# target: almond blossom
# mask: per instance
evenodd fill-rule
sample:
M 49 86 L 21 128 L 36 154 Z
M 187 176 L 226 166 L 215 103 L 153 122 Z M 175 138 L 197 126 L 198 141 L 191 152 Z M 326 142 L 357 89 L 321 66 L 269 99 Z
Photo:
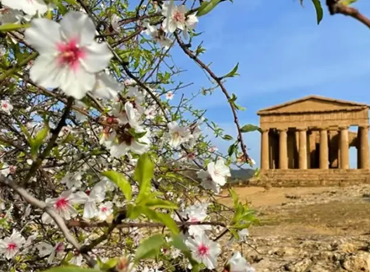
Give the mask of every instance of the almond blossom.
M 1 2 L 4 6 L 17 10 L 21 10 L 27 14 L 32 16 L 36 14 L 36 13 L 43 14 L 48 10 L 48 6 L 46 4 L 43 0 L 1 0 Z
M 245 258 L 241 256 L 240 252 L 236 251 L 233 255 L 229 260 L 228 263 L 230 267 L 230 272 L 254 272 L 256 271 L 248 262 Z
M 168 130 L 170 131 L 165 134 L 165 138 L 169 140 L 168 142 L 170 146 L 175 147 L 176 147 L 185 142 L 188 141 L 191 135 L 190 130 L 188 127 L 180 127 L 176 121 L 172 121 L 167 124 Z
M 69 11 L 59 23 L 43 18 L 32 20 L 31 25 L 25 32 L 25 38 L 26 42 L 35 48 L 40 54 L 34 63 L 30 70 L 30 78 L 39 85 L 46 88 L 60 88 L 68 95 L 78 99 L 83 98 L 88 91 L 94 88 L 96 81 L 95 73 L 102 71 L 108 65 L 112 55 L 108 47 L 105 43 L 98 43 L 94 41 L 95 33 L 95 25 L 88 15 L 81 12 Z
M 49 198 L 45 200 L 46 204 L 51 205 L 60 216 L 67 220 L 69 220 L 73 217 L 77 215 L 77 212 L 73 207 L 74 204 L 80 204 L 82 203 L 86 200 L 80 196 L 76 194 L 73 194 L 72 191 L 65 191 L 57 198 L 53 199 Z M 42 214 L 42 219 L 44 223 L 52 223 L 53 221 L 51 217 L 46 213 Z
M 167 1 L 163 4 L 162 11 L 162 15 L 166 17 L 163 23 L 163 27 L 165 31 L 171 33 L 175 32 L 177 28 L 184 31 L 184 33 L 187 32 L 187 29 L 194 29 L 198 22 L 198 18 L 193 14 L 187 15 L 188 10 L 186 6 L 184 5 L 179 6 L 175 6 L 174 1 L 172 0 L 171 1 Z
M 167 100 L 172 100 L 174 96 L 174 94 L 173 93 L 169 91 L 170 92 L 167 92 L 165 97 L 166 97 Z
M 84 206 L 83 217 L 88 219 L 93 218 L 98 215 L 99 211 L 97 208 L 97 203 L 99 203 L 103 201 L 105 197 L 105 187 L 98 183 L 93 187 L 91 191 L 89 191 L 86 193 L 80 191 L 76 193 L 81 200 L 82 198 L 82 204 L 84 204 Z
M 188 218 L 188 222 L 202 222 L 207 216 L 207 210 L 209 203 L 198 203 L 191 206 L 187 207 L 183 213 L 181 213 L 181 214 L 183 218 Z M 190 225 L 188 231 L 189 235 L 195 235 L 203 233 L 206 230 L 210 230 L 212 229 L 210 225 Z
M 64 246 L 62 242 L 58 243 L 54 246 L 53 246 L 50 244 L 43 241 L 36 245 L 36 247 L 39 252 L 39 256 L 42 257 L 49 256 L 47 262 L 49 264 L 51 264 L 56 256 L 62 254 L 64 251 Z
M 66 184 L 67 188 L 70 189 L 74 187 L 75 188 L 80 188 L 82 184 L 81 179 L 82 181 L 82 174 L 81 172 L 78 172 L 74 173 L 68 173 L 62 178 L 61 182 L 62 184 Z
M 112 99 L 116 98 L 118 93 L 122 88 L 120 84 L 111 76 L 104 72 L 101 72 L 96 75 L 96 82 L 94 87 L 92 91 L 93 94 L 101 98 L 106 99 Z
M 7 260 L 12 259 L 19 251 L 26 242 L 25 238 L 16 230 L 14 228 L 13 231 L 10 237 L 6 237 L 5 239 L 1 240 L 0 241 L 0 254 L 4 255 Z
M 190 238 L 185 241 L 185 243 L 191 251 L 192 253 L 193 258 L 197 261 L 204 264 L 208 269 L 215 269 L 217 264 L 217 258 L 218 256 L 221 252 L 221 248 L 219 244 L 210 240 L 203 232 L 202 234 L 198 235 L 195 236 L 194 239 Z
M 160 28 L 161 29 L 158 29 L 154 26 L 150 25 L 148 22 L 144 22 L 144 27 L 146 27 L 145 34 L 151 36 L 154 41 L 159 43 L 161 47 L 162 47 L 166 50 L 171 47 L 172 40 L 168 38 L 165 36 L 165 32 Z
M 113 206 L 112 202 L 109 201 L 101 204 L 100 203 L 98 215 L 98 219 L 104 221 L 113 213 Z
M 8 101 L 2 100 L 0 102 L 1 103 L 0 108 L 0 110 L 4 112 L 9 115 L 10 115 L 10 114 L 13 109 L 13 107 Z
M 218 159 L 216 163 L 212 162 L 207 165 L 207 171 L 212 178 L 213 181 L 218 184 L 222 186 L 227 182 L 226 177 L 227 177 L 231 176 L 230 169 L 224 164 L 224 160 L 222 159 Z

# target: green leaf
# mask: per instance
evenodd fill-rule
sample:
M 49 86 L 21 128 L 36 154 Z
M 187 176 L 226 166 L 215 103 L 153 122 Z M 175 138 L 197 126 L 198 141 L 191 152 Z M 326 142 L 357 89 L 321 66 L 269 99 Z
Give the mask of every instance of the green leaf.
M 93 269 L 83 268 L 72 266 L 61 266 L 63 267 L 57 267 L 49 270 L 43 272 L 102 272 L 99 270 Z
M 342 0 L 341 3 L 342 4 L 346 6 L 348 6 L 352 4 L 353 3 L 357 2 L 357 0 Z
M 259 127 L 251 124 L 246 124 L 248 125 L 244 125 L 241 129 L 241 132 L 244 133 L 256 131 L 260 128 Z
M 47 124 L 46 124 L 44 128 L 38 132 L 38 133 L 34 139 L 30 139 L 31 153 L 31 154 L 35 159 L 37 156 L 38 151 L 42 145 L 44 140 L 47 136 L 49 131 L 49 128 Z
M 234 138 L 232 136 L 228 135 L 224 135 L 222 138 L 225 140 L 231 140 Z
M 220 78 L 224 78 L 233 77 L 239 75 L 237 72 L 239 63 L 236 64 L 236 65 L 229 73 L 222 77 Z
M 219 4 L 220 0 L 209 0 L 211 1 L 206 1 L 202 2 L 201 6 L 200 6 L 196 15 L 198 17 L 202 16 L 208 13 L 212 10 Z
M 135 257 L 135 261 L 137 262 L 143 259 L 154 257 L 159 254 L 160 250 L 166 243 L 166 242 L 163 235 L 161 234 L 157 234 L 155 235 L 150 237 L 145 240 L 141 243 L 136 251 Z
M 5 25 L 0 25 L 0 32 L 5 32 L 12 31 L 20 29 L 27 28 L 31 25 L 29 24 L 3 24 Z
M 127 180 L 123 175 L 123 174 L 113 171 L 106 171 L 102 173 L 102 175 L 108 178 L 120 188 L 125 197 L 127 201 L 131 201 L 132 197 L 132 191 L 130 183 Z
M 142 207 L 142 213 L 144 213 L 147 217 L 155 222 L 162 223 L 166 226 L 167 226 L 169 230 L 176 234 L 179 233 L 179 229 L 176 223 L 172 217 L 168 214 L 160 213 L 145 207 Z
M 154 172 L 154 165 L 148 153 L 144 153 L 146 154 L 141 155 L 138 161 L 135 169 L 134 176 L 135 180 L 138 181 L 139 185 L 139 192 L 138 196 L 135 203 L 139 203 L 146 197 L 150 190 L 151 184 L 151 179 L 153 178 Z
M 171 209 L 178 209 L 178 205 L 169 201 L 156 198 L 157 199 L 151 199 L 145 202 L 145 206 L 149 208 L 156 209 L 154 208 Z
M 228 149 L 228 155 L 231 156 L 234 154 L 237 148 L 237 144 L 233 143 L 235 144 L 230 145 Z
M 229 189 L 230 194 L 233 200 L 234 206 L 235 207 L 237 206 L 239 202 L 239 198 L 235 191 L 233 190 L 235 189 L 230 188 L 232 189 Z
M 76 0 L 64 0 L 65 2 L 71 5 L 77 5 L 77 4 Z
M 316 11 L 317 19 L 317 23 L 318 25 L 321 21 L 323 17 L 323 10 L 321 5 L 320 0 L 312 0 L 312 2 L 314 5 Z

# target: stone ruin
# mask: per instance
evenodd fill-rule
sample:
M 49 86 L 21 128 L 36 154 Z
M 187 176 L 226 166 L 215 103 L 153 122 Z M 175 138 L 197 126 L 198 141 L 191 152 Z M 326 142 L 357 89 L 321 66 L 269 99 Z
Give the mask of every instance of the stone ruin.
M 272 186 L 306 186 L 347 185 L 361 183 L 370 183 L 369 160 L 369 119 L 368 114 L 369 106 L 365 104 L 327 98 L 319 96 L 308 96 L 304 98 L 260 110 L 256 113 L 260 116 L 261 140 L 261 169 L 259 177 L 252 178 L 249 182 L 250 185 L 264 186 L 268 184 Z M 349 169 L 349 147 L 355 147 L 357 151 L 357 169 Z M 358 126 L 358 132 L 349 131 L 349 126 Z

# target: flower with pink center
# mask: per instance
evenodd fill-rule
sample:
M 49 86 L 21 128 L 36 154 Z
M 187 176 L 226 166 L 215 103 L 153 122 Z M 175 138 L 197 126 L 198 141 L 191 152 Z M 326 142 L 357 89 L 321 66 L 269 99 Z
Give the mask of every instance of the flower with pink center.
M 185 5 L 175 6 L 173 0 L 169 0 L 171 1 L 166 1 L 163 5 L 162 11 L 162 15 L 166 17 L 163 23 L 163 28 L 165 32 L 171 33 L 175 32 L 177 28 L 184 31 L 184 34 L 187 33 L 187 29 L 193 29 L 197 26 L 198 21 L 197 17 L 193 14 L 187 15 L 188 10 Z
M 72 191 L 65 191 L 57 198 L 51 199 L 49 198 L 45 200 L 46 204 L 47 204 L 53 207 L 58 214 L 65 219 L 68 220 L 77 215 L 77 212 L 73 207 L 74 204 L 79 204 L 84 203 L 85 199 L 79 195 L 77 194 L 73 194 Z M 52 218 L 46 213 L 44 213 L 42 217 L 43 222 L 45 223 L 49 223 L 53 222 Z
M 11 111 L 13 110 L 13 106 L 7 101 L 5 100 L 1 100 L 0 103 L 0 110 L 4 112 L 9 115 L 10 115 Z
M 213 146 L 209 148 L 209 152 L 213 153 L 219 150 L 218 149 L 218 148 L 214 146 Z
M 108 201 L 109 202 L 102 203 L 99 207 L 98 219 L 100 220 L 104 220 L 105 221 L 113 212 L 113 206 L 112 202 Z
M 188 218 L 188 222 L 194 222 L 192 223 L 200 222 L 204 221 L 207 217 L 207 210 L 209 203 L 197 203 L 193 205 L 186 208 L 180 215 L 184 218 Z M 188 233 L 191 235 L 196 235 L 202 233 L 207 230 L 211 230 L 212 229 L 210 225 L 190 225 L 188 229 Z
M 106 68 L 113 55 L 105 43 L 99 43 L 95 42 L 95 25 L 88 15 L 81 12 L 73 11 L 69 11 L 59 23 L 44 18 L 34 19 L 31 22 L 31 27 L 25 31 L 25 40 L 39 52 L 39 56 L 35 61 L 30 70 L 30 78 L 39 85 L 45 88 L 59 88 L 68 95 L 78 99 L 83 98 L 87 92 L 93 90 L 97 82 L 96 74 Z
M 4 255 L 7 260 L 12 259 L 19 251 L 26 242 L 25 238 L 17 231 L 13 229 L 13 231 L 10 237 L 6 237 L 5 239 L 1 240 L 0 241 L 0 254 Z
M 36 13 L 43 14 L 48 10 L 48 7 L 43 0 L 1 0 L 1 3 L 5 6 L 15 10 L 21 10 L 27 14 L 32 16 L 36 14 Z
M 49 256 L 48 259 L 48 264 L 52 264 L 56 256 L 61 255 L 64 251 L 64 245 L 62 242 L 58 243 L 54 246 L 53 246 L 50 244 L 45 242 L 41 242 L 37 244 L 36 247 L 39 252 L 39 256 L 42 257 Z
M 215 269 L 217 264 L 217 258 L 218 256 L 221 252 L 221 248 L 219 244 L 210 240 L 203 232 L 202 234 L 194 236 L 196 237 L 187 239 L 185 242 L 189 249 L 191 250 L 193 258 L 197 261 L 204 264 L 208 269 Z
M 174 96 L 175 95 L 171 92 L 167 92 L 165 97 L 166 97 L 167 100 L 172 100 Z

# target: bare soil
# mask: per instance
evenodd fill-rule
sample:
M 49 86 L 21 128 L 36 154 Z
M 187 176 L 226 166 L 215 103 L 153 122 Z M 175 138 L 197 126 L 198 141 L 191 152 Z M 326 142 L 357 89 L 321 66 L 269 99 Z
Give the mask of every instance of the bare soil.
M 348 187 L 331 187 L 271 188 L 267 190 L 259 187 L 238 187 L 234 188 L 242 201 L 247 200 L 256 211 L 261 222 L 260 226 L 253 226 L 250 230 L 250 240 L 240 248 L 258 272 L 272 271 L 276 272 L 283 271 L 305 272 L 356 271 L 370 271 L 370 185 L 359 185 Z M 232 199 L 220 197 L 219 201 L 227 205 L 232 205 Z

